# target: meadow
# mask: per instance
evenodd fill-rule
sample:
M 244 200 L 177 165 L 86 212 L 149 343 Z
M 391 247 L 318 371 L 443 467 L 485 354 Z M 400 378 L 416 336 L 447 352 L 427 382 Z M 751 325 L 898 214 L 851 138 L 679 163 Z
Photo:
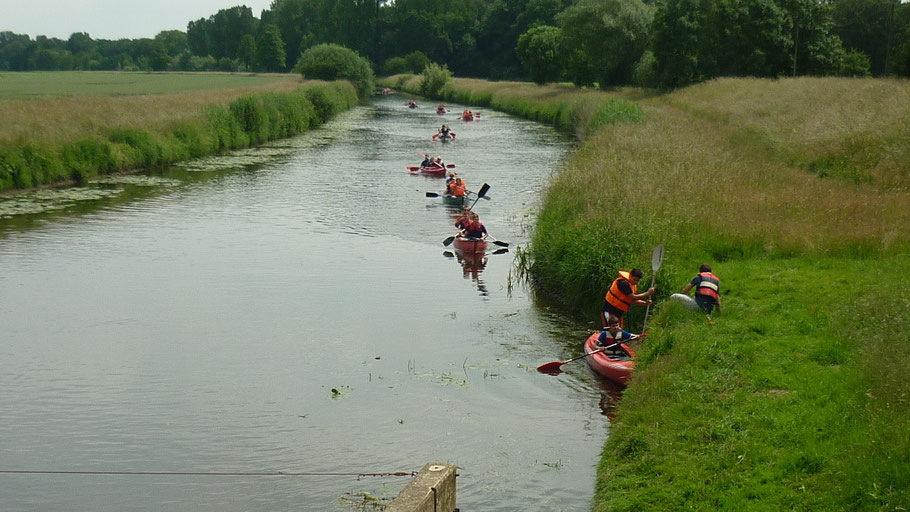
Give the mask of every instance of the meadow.
M 628 89 L 608 91 L 579 90 L 568 86 L 455 80 L 442 92 L 443 99 L 490 107 L 550 123 L 577 136 L 580 146 L 547 187 L 532 242 L 521 263 L 540 293 L 561 302 L 567 312 L 594 325 L 605 291 L 619 268 L 643 267 L 649 281 L 651 248 L 662 243 L 666 254 L 657 279 L 659 300 L 638 365 L 603 451 L 593 510 L 897 510 L 910 508 L 910 387 L 904 375 L 910 364 L 910 278 L 910 131 L 910 81 L 797 77 L 776 80 L 721 79 L 666 93 Z M 704 318 L 663 301 L 696 275 L 699 263 L 711 263 L 720 279 L 724 306 L 712 328 Z M 386 82 L 411 89 L 413 77 L 388 78 Z M 628 318 L 630 330 L 641 329 L 641 310 Z
M 302 132 L 325 121 L 336 113 L 349 108 L 359 101 L 356 91 L 346 82 L 302 81 L 298 75 L 257 75 L 206 73 L 37 72 L 33 73 L 3 73 L 0 77 L 0 117 L 5 121 L 0 127 L 0 192 L 44 185 L 76 182 L 96 175 L 155 167 L 201 156 L 249 146 Z

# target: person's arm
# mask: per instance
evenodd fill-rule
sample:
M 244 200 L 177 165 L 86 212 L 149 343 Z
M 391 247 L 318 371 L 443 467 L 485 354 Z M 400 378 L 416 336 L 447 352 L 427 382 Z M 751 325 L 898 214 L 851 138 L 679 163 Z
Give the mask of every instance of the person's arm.
M 680 293 L 684 295 L 688 294 L 689 291 L 693 288 L 693 284 L 689 283 L 682 289 Z
M 644 292 L 639 293 L 630 295 L 630 296 L 635 302 L 633 303 L 641 305 L 647 305 L 642 303 L 644 299 L 650 297 L 655 292 L 655 288 L 652 287 Z M 647 301 L 649 303 L 651 302 Z

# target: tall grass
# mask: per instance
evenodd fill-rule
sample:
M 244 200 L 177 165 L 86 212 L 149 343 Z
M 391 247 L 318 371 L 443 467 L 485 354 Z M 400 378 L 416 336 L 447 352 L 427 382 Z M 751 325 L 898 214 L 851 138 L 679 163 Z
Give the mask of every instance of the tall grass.
M 729 105 L 733 113 L 741 109 L 738 101 L 739 89 L 718 81 L 720 88 L 712 94 L 713 102 L 701 98 L 710 94 L 700 90 L 698 109 L 686 102 L 695 93 L 687 90 L 641 102 L 646 118 L 641 122 L 604 125 L 557 175 L 547 190 L 533 245 L 534 273 L 551 292 L 573 307 L 590 311 L 618 268 L 647 264 L 650 248 L 661 242 L 676 257 L 690 261 L 724 261 L 737 258 L 786 256 L 792 254 L 846 254 L 859 256 L 904 251 L 910 241 L 910 189 L 824 178 L 777 156 L 783 153 L 803 154 L 801 148 L 822 137 L 837 147 L 854 147 L 858 139 L 854 132 L 903 133 L 908 127 L 901 121 L 910 112 L 910 102 L 901 109 L 890 103 L 890 97 L 910 91 L 910 83 L 890 82 L 895 91 L 888 95 L 890 109 L 898 111 L 887 117 L 876 117 L 880 111 L 850 108 L 854 130 L 824 137 L 818 134 L 790 133 L 792 123 L 762 121 L 775 115 L 728 114 L 722 106 Z M 791 109 L 780 103 L 781 114 L 816 127 L 814 117 L 829 117 L 825 103 L 831 99 L 822 95 L 810 102 L 804 98 Z M 750 81 L 749 89 L 802 89 L 802 94 L 789 92 L 792 97 L 811 97 L 812 90 L 822 88 L 822 81 Z M 870 144 L 863 152 L 876 155 L 875 161 L 885 161 L 907 148 L 909 139 L 896 151 L 886 144 Z M 706 104 L 714 109 L 712 115 L 705 115 Z M 746 142 L 744 132 L 756 134 Z M 877 125 L 889 121 L 887 129 Z M 832 131 L 843 130 L 839 124 Z
M 11 115 L 5 131 L 0 130 L 0 191 L 25 188 L 69 180 L 80 180 L 101 174 L 138 168 L 156 167 L 200 156 L 249 146 L 299 133 L 324 122 L 340 111 L 349 109 L 359 101 L 356 92 L 349 82 L 310 82 L 289 88 L 285 82 L 273 89 L 250 94 L 244 89 L 126 97 L 96 96 L 79 96 L 29 101 L 0 101 L 0 110 Z

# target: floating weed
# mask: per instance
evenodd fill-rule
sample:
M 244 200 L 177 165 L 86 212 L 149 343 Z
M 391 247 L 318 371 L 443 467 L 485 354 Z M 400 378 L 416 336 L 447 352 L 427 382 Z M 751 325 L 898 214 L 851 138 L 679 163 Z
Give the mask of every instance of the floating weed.
M 331 388 L 330 393 L 331 391 L 330 399 L 338 399 L 342 398 L 348 394 L 351 390 L 350 386 L 341 386 L 341 389 L 335 387 Z
M 366 491 L 346 493 L 337 500 L 342 504 L 348 506 L 355 510 L 382 510 L 392 501 L 392 497 L 377 497 Z
M 17 195 L 7 198 L 0 198 L 0 219 L 11 218 L 15 216 L 38 214 L 65 209 L 79 202 L 97 200 L 115 196 L 121 193 L 121 189 L 109 188 L 73 187 L 75 188 L 41 190 L 29 193 Z
M 111 185 L 129 185 L 155 187 L 176 186 L 181 184 L 182 182 L 178 180 L 160 177 L 161 176 L 135 175 L 123 175 L 119 176 L 110 176 L 89 181 L 90 184 Z

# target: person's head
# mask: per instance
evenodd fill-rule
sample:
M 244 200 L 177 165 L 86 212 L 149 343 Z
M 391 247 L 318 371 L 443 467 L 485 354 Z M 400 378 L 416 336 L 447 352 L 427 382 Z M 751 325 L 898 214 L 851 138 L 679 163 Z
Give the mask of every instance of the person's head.
M 448 176 L 451 178 L 454 178 L 456 176 L 455 172 L 449 172 Z
M 610 315 L 607 320 L 607 329 L 613 332 L 617 332 L 620 328 L 620 319 L 614 316 Z
M 462 179 L 460 177 L 456 177 L 455 181 L 457 185 L 461 185 L 462 183 Z
M 637 284 L 641 279 L 643 277 L 643 273 L 641 269 L 637 268 L 634 268 L 630 273 L 630 280 L 633 284 Z
M 710 265 L 708 264 L 701 264 L 699 270 L 699 272 L 712 272 L 712 269 Z

